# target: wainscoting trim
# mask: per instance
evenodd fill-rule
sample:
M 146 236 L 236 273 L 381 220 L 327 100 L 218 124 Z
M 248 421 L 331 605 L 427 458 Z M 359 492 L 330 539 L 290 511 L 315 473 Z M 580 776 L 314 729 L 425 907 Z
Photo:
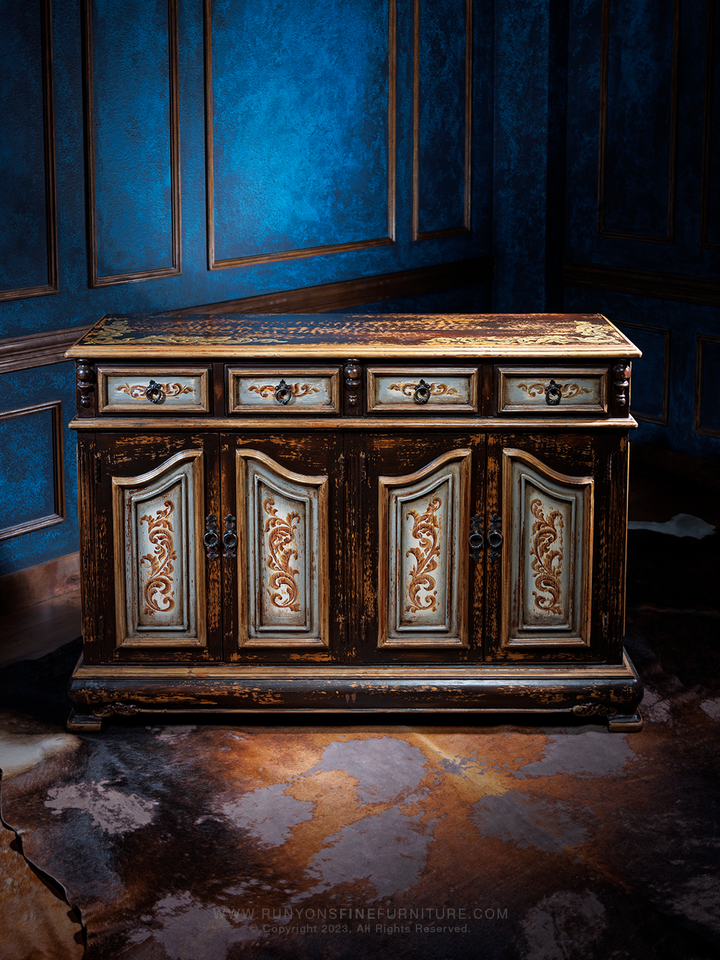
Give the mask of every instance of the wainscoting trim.
M 666 299 L 703 305 L 720 306 L 720 282 L 711 280 L 680 275 L 646 271 L 640 271 L 588 263 L 564 263 L 563 268 L 563 283 L 567 286 L 579 286 L 659 299 Z

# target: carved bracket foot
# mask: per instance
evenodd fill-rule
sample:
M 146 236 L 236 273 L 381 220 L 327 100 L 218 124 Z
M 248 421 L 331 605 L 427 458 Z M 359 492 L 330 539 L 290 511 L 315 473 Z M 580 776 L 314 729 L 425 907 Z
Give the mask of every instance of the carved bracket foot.
M 75 709 L 72 709 L 68 718 L 66 725 L 67 730 L 72 733 L 89 732 L 101 732 L 103 725 L 103 719 L 91 714 L 85 715 L 76 713 Z
M 639 732 L 643 727 L 643 719 L 637 710 L 634 714 L 622 715 L 617 715 L 608 718 L 607 724 L 609 732 Z

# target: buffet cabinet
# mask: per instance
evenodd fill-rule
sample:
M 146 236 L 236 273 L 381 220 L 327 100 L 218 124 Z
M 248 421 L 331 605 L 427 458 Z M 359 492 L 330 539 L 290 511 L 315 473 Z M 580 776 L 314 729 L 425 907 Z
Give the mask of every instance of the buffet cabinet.
M 640 353 L 609 321 L 598 315 L 423 315 L 215 316 L 168 314 L 105 317 L 67 353 L 76 360 L 83 622 L 83 654 L 70 682 L 71 730 L 96 730 L 113 714 L 255 711 L 561 711 L 605 717 L 611 730 L 639 730 L 641 685 L 623 647 L 626 514 L 631 360 Z

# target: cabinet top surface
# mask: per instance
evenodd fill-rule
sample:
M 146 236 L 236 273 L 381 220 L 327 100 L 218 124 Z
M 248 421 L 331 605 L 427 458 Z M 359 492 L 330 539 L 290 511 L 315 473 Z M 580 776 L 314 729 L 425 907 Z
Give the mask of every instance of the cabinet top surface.
M 153 315 L 139 314 L 104 317 L 65 354 L 71 358 L 177 359 L 218 358 L 239 359 L 268 358 L 333 358 L 337 359 L 513 357 L 544 358 L 601 356 L 630 358 L 640 356 L 640 351 L 605 317 L 595 314 L 413 314 L 214 315 L 165 313 Z

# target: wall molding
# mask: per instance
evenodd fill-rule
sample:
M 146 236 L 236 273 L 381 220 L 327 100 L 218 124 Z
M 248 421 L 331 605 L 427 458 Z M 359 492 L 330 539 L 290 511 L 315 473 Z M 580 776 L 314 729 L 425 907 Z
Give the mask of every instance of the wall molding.
M 58 231 L 57 196 L 56 191 L 56 153 L 54 107 L 52 32 L 52 13 L 51 0 L 40 0 L 43 109 L 45 196 L 45 207 L 48 283 L 31 287 L 0 291 L 0 302 L 52 294 L 59 292 Z
M 709 343 L 720 345 L 720 337 L 701 334 L 697 336 L 696 347 L 696 368 L 694 414 L 694 432 L 699 435 L 720 438 L 720 428 L 703 427 L 702 422 L 703 391 L 704 385 L 704 344 Z
M 391 245 L 395 243 L 396 195 L 397 50 L 397 0 L 388 0 L 388 123 L 387 236 L 366 240 L 293 249 L 274 253 L 260 254 L 216 260 L 215 247 L 214 156 L 213 133 L 212 33 L 211 0 L 203 0 L 204 40 L 205 128 L 206 206 L 208 270 L 215 270 L 232 268 L 260 263 L 276 262 Z
M 76 552 L 7 574 L 0 577 L 0 607 L 6 615 L 55 598 L 78 592 L 80 588 L 80 574 L 79 553 Z
M 672 244 L 674 235 L 676 170 L 677 166 L 677 141 L 679 85 L 680 4 L 680 0 L 674 0 L 673 15 L 673 35 L 671 76 L 669 149 L 668 170 L 667 228 L 665 236 L 635 234 L 627 231 L 608 231 L 605 227 L 606 164 L 607 154 L 609 53 L 610 29 L 610 0 L 602 0 L 601 29 L 601 59 L 598 182 L 597 211 L 597 235 L 606 238 L 631 240 L 662 244 Z
M 380 275 L 220 302 L 194 306 L 173 312 L 183 313 L 232 314 L 266 313 L 271 314 L 304 314 L 340 311 L 347 308 L 389 299 L 435 292 L 456 286 L 492 281 L 494 260 L 491 256 L 431 266 L 395 273 Z
M 670 379 L 670 340 L 671 334 L 670 329 L 651 325 L 621 320 L 614 320 L 617 326 L 631 330 L 639 330 L 661 335 L 663 339 L 663 369 L 662 400 L 661 404 L 662 412 L 659 417 L 651 414 L 643 413 L 633 405 L 632 409 L 633 416 L 638 420 L 664 426 L 669 425 Z
M 62 405 L 60 401 L 49 401 L 22 408 L 0 412 L 0 421 L 13 419 L 46 411 L 51 412 L 54 503 L 54 513 L 0 529 L 0 540 L 6 539 L 54 525 L 63 521 L 65 516 L 62 429 Z
M 588 287 L 650 298 L 676 300 L 682 302 L 720 307 L 720 281 L 711 280 L 680 275 L 628 269 L 588 263 L 567 263 L 563 263 L 563 285 L 568 286 Z
M 701 192 L 700 247 L 711 249 L 720 249 L 720 242 L 709 240 L 710 220 L 710 188 L 712 168 L 712 119 L 714 87 L 715 52 L 716 0 L 707 0 L 705 79 L 703 129 L 703 148 Z M 716 131 L 715 137 L 720 136 L 720 131 Z
M 413 158 L 412 181 L 412 241 L 422 240 L 471 233 L 472 96 L 473 86 L 472 64 L 473 48 L 472 40 L 473 28 L 473 0 L 465 0 L 465 85 L 464 122 L 465 126 L 463 150 L 464 179 L 463 223 L 459 226 L 420 232 L 420 32 L 420 12 L 421 0 L 414 1 L 413 71 Z
M 77 327 L 0 340 L 0 374 L 52 364 L 65 362 L 65 351 L 90 329 L 91 324 Z
M 94 288 L 178 275 L 182 273 L 181 250 L 179 83 L 179 49 L 177 0 L 168 0 L 169 110 L 170 170 L 171 176 L 170 197 L 172 266 L 99 277 L 98 266 L 95 151 L 92 0 L 82 0 L 82 23 L 83 51 L 87 218 L 88 242 L 90 256 L 89 273 L 89 285 Z

